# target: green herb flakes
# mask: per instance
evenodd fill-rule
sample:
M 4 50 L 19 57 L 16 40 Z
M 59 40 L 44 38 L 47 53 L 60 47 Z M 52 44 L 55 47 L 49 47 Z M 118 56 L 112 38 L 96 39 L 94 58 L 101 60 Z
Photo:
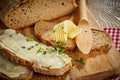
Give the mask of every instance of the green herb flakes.
M 37 53 L 39 53 L 43 51 L 44 50 L 40 47 L 37 51 Z
M 9 35 L 9 37 L 12 37 L 14 35 Z
M 38 46 L 40 44 L 35 44 L 35 46 Z
M 56 51 L 57 51 L 61 53 L 65 53 L 65 50 L 64 49 L 56 48 L 55 47 Z
M 57 30 L 53 29 L 52 32 L 55 33 L 56 31 Z
M 20 47 L 23 49 L 25 49 L 25 46 Z
M 58 46 L 64 46 L 66 43 L 67 42 L 59 41 L 57 43 Z
M 51 65 L 47 67 L 47 69 L 51 69 L 52 66 Z
M 26 38 L 27 43 L 28 42 L 36 40 L 35 39 L 33 35 L 31 38 Z
M 34 49 L 34 46 L 30 46 L 30 47 L 26 49 L 31 50 L 33 47 Z
M 75 62 L 72 61 L 72 66 L 75 66 Z
M 76 60 L 78 61 L 82 64 L 85 65 L 85 60 L 81 57 L 78 59 Z

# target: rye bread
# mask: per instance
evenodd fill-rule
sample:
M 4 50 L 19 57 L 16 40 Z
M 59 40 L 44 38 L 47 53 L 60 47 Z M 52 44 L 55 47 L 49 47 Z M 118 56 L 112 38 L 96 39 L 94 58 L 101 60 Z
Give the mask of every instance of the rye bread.
M 0 1 L 1 2 L 0 5 L 0 17 L 3 22 L 10 28 L 15 29 L 23 28 L 24 27 L 29 26 L 39 21 L 40 20 L 50 20 L 66 15 L 70 14 L 75 8 L 76 6 L 76 4 L 74 0 L 3 0 L 5 1 Z
M 27 70 L 24 74 L 20 74 L 18 71 L 19 76 L 15 77 L 11 77 L 6 75 L 5 73 L 1 72 L 0 73 L 0 78 L 7 80 L 28 80 L 32 78 L 33 74 L 33 70 L 24 66 L 23 65 L 23 69 L 24 67 L 28 69 Z M 1 54 L 0 53 L 0 58 L 3 62 L 7 62 L 11 65 L 16 66 L 14 67 L 19 66 L 17 67 L 22 67 L 22 66 L 14 64 L 13 62 L 9 61 L 6 57 Z M 14 72 L 15 69 L 12 69 L 10 70 Z M 4 65 L 7 63 L 0 63 Z M 17 69 L 18 68 L 16 68 L 16 69 Z
M 52 28 L 58 23 L 49 22 L 45 21 L 41 21 L 37 23 L 36 22 L 34 29 L 36 37 L 44 43 L 52 46 L 56 45 L 57 44 L 53 41 L 51 40 L 53 39 L 52 36 Z M 105 32 L 101 30 L 93 29 L 92 28 L 93 38 L 93 46 L 91 51 L 98 51 L 105 52 L 109 51 L 110 48 L 112 44 L 112 42 L 111 38 L 108 33 Z M 78 42 L 80 38 L 79 37 L 79 36 L 75 38 L 75 40 L 74 39 L 70 41 L 68 41 L 69 45 L 65 45 L 61 47 L 64 48 L 66 50 L 74 50 L 76 46 L 75 42 L 76 40 Z
M 10 51 L 10 50 L 3 48 L 5 47 L 0 46 L 0 53 L 1 51 L 4 56 L 5 56 L 11 61 L 19 65 L 22 65 L 27 66 L 33 68 L 34 71 L 42 74 L 49 75 L 63 75 L 63 74 L 71 69 L 71 62 L 70 62 L 63 67 L 59 68 L 54 68 L 50 69 L 47 67 L 43 67 L 38 65 L 37 62 L 38 61 L 33 60 L 35 61 L 27 60 L 18 56 L 13 52 Z M 62 55 L 64 56 L 64 54 L 59 54 Z M 30 55 L 29 53 L 28 55 Z
M 60 45 L 60 44 L 53 41 L 52 32 L 52 28 L 53 30 L 54 25 L 58 24 L 56 23 L 44 21 L 39 21 L 41 22 L 36 23 L 34 29 L 35 34 L 38 39 L 42 42 L 48 45 L 50 45 L 54 47 L 58 47 L 62 48 L 66 50 L 70 50 L 73 51 L 75 49 L 76 45 L 75 41 L 71 39 L 68 39 L 67 43 L 64 45 Z

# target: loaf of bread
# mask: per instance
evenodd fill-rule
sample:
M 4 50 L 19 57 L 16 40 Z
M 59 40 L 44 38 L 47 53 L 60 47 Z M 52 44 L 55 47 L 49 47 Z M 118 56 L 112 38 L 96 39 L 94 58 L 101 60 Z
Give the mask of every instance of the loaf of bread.
M 52 33 L 52 29 L 57 23 L 43 21 L 39 21 L 41 22 L 36 23 L 34 29 L 36 37 L 44 43 L 48 45 L 50 45 L 54 46 L 56 44 L 57 45 L 57 43 L 56 43 L 51 39 L 53 39 Z M 93 35 L 93 46 L 91 51 L 99 51 L 104 52 L 105 51 L 109 51 L 110 48 L 112 43 L 111 40 L 110 36 L 105 32 L 101 30 L 92 29 Z M 62 45 L 62 49 L 63 48 L 66 50 L 74 50 L 76 46 L 75 41 L 78 42 L 78 44 L 80 39 L 79 34 L 75 39 L 74 41 L 74 39 L 72 40 L 73 39 L 68 40 L 67 45 Z M 61 47 L 60 45 L 59 47 Z
M 69 14 L 75 9 L 76 5 L 74 0 L 4 0 L 0 1 L 0 17 L 3 22 L 10 28 L 15 29 L 23 28 L 24 27 L 29 26 L 39 21 L 40 20 L 51 20 L 59 17 L 65 15 Z
M 8 60 L 5 56 L 2 55 L 2 53 L 0 53 L 0 76 L 2 79 L 9 80 L 28 80 L 32 78 L 33 74 L 33 70 L 28 68 L 24 66 L 17 65 Z
M 36 72 L 48 75 L 62 75 L 66 72 L 71 69 L 71 59 L 68 55 L 64 54 L 65 52 L 65 51 L 59 48 L 54 48 L 50 46 L 46 46 L 45 44 L 39 43 L 34 40 L 34 37 L 30 38 L 24 36 L 19 33 L 18 34 L 14 31 L 16 30 L 8 29 L 4 31 L 0 36 L 0 50 L 4 56 L 5 56 L 13 62 L 14 62 L 20 65 L 28 66 L 33 68 L 35 72 Z

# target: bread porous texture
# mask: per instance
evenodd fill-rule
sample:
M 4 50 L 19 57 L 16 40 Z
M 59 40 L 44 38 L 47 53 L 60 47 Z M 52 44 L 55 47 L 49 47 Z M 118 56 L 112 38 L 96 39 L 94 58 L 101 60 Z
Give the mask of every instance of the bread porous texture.
M 40 20 L 50 20 L 60 17 L 64 15 L 70 14 L 74 9 L 75 8 L 75 4 L 73 0 L 28 0 L 28 1 L 22 4 L 17 7 L 14 6 L 11 8 L 10 9 L 5 16 L 4 20 L 6 25 L 10 28 L 17 29 L 24 27 L 29 26 L 39 21 Z

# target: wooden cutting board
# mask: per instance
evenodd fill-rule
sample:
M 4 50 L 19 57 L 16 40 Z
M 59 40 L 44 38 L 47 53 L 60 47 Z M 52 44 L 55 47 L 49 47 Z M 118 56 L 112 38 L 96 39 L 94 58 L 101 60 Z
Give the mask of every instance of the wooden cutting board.
M 84 54 L 80 54 L 82 53 L 76 51 L 76 53 L 72 54 L 68 54 L 72 59 L 75 62 L 74 65 L 70 71 L 61 76 L 51 76 L 35 73 L 34 74 L 32 79 L 30 80 L 102 80 L 107 78 L 116 73 L 120 73 L 120 53 L 116 50 L 114 46 L 112 46 L 112 47 L 108 53 L 99 53 L 89 54 L 89 56 L 85 56 L 84 58 Z M 101 29 L 102 31 L 102 29 L 97 21 L 88 9 L 88 17 L 90 25 L 91 26 L 96 29 Z M 26 28 L 23 29 L 25 30 L 21 30 L 19 31 L 25 34 L 27 35 L 25 36 L 31 37 L 33 33 L 33 27 L 28 27 Z M 82 64 L 75 60 L 82 56 L 83 56 L 84 59 L 85 57 L 86 63 L 85 65 L 80 65 Z M 67 16 L 62 18 L 61 18 L 54 21 L 54 22 L 58 22 L 63 20 L 71 18 L 69 17 L 71 16 Z
M 75 63 L 75 64 L 70 71 L 61 76 L 52 76 L 44 75 L 36 73 L 34 73 L 34 75 L 32 79 L 33 80 L 102 80 L 107 78 L 114 74 L 119 73 L 120 73 L 120 53 L 116 50 L 114 46 L 112 46 L 112 47 L 108 53 L 99 53 L 89 54 L 89 56 L 85 56 L 84 58 L 84 54 L 80 54 L 82 53 L 76 51 L 76 53 L 72 54 L 68 54 L 72 59 Z M 102 29 L 97 21 L 88 9 L 88 17 L 90 25 L 91 26 L 96 29 L 101 29 L 102 31 Z M 30 37 L 33 33 L 33 27 L 28 27 L 23 30 L 26 35 Z M 76 61 L 80 56 L 83 56 L 84 59 L 85 57 L 86 63 L 85 65 L 81 65 L 78 61 Z M 69 19 L 70 17 L 71 16 L 67 16 L 56 20 L 54 21 L 57 22 L 61 21 L 65 19 Z

